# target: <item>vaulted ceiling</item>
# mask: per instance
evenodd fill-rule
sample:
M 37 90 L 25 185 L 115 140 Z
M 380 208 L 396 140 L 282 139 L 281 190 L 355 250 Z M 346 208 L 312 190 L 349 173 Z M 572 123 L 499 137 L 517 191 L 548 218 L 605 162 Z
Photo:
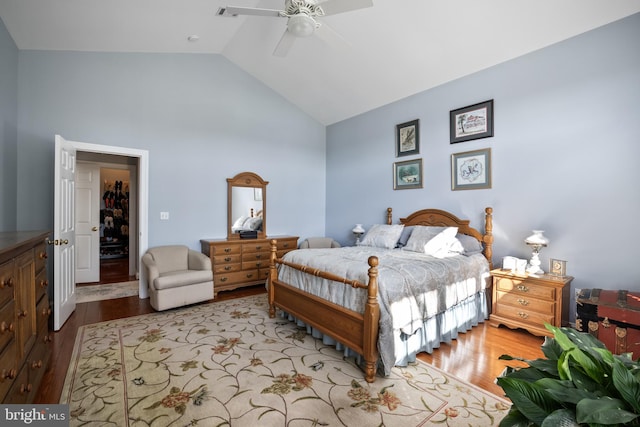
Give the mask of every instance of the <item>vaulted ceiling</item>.
M 217 10 L 226 5 L 283 9 L 283 0 L 0 0 L 0 17 L 20 50 L 57 50 L 111 52 L 215 53 L 223 55 L 238 66 L 260 80 L 321 123 L 328 125 L 555 43 L 640 11 L 640 0 L 373 0 L 373 7 L 325 17 L 320 20 L 331 37 L 323 39 L 317 36 L 297 39 L 286 57 L 272 56 L 273 51 L 286 27 L 286 18 L 254 16 L 218 17 Z

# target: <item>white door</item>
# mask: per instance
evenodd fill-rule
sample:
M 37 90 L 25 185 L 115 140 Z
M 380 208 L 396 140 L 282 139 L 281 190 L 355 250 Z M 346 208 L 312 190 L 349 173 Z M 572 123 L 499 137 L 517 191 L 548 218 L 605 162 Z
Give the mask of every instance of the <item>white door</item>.
M 54 189 L 54 228 L 53 232 L 54 256 L 53 264 L 54 294 L 54 330 L 58 331 L 75 309 L 76 302 L 75 287 L 75 188 L 76 150 L 73 145 L 60 136 L 56 134 L 55 142 Z
M 100 278 L 100 260 L 99 247 L 100 239 L 99 226 L 100 220 L 99 216 L 100 198 L 100 166 L 93 164 L 78 163 L 75 183 L 76 189 L 75 193 L 76 199 L 75 217 L 76 267 L 76 283 L 99 282 Z

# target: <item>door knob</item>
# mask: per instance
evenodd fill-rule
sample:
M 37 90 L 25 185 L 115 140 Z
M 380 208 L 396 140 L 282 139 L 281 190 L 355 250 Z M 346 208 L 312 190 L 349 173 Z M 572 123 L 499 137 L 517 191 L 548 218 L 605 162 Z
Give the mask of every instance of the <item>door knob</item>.
M 92 226 L 92 231 L 97 231 L 98 229 L 98 227 L 94 226 L 93 228 Z

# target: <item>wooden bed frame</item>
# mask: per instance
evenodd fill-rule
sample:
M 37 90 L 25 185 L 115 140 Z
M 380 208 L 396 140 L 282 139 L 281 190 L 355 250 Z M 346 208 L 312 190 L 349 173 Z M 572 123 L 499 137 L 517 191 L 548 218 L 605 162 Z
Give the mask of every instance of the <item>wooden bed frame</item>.
M 369 267 L 367 284 L 337 276 L 331 273 L 289 262 L 277 257 L 277 241 L 272 239 L 270 269 L 268 284 L 269 315 L 273 318 L 278 308 L 301 320 L 362 355 L 365 361 L 364 371 L 367 383 L 375 381 L 378 354 L 377 347 L 379 314 L 379 307 L 377 299 L 378 285 L 378 259 L 374 256 L 368 258 Z M 346 285 L 367 290 L 367 300 L 362 314 L 343 307 L 301 290 L 278 280 L 277 265 L 285 265 L 308 274 Z M 492 208 L 488 207 L 485 210 L 485 234 L 469 226 L 470 220 L 462 220 L 448 212 L 435 209 L 426 209 L 418 211 L 405 218 L 401 218 L 399 222 L 407 226 L 417 225 L 436 226 L 458 226 L 458 232 L 472 236 L 485 245 L 483 253 L 491 265 L 493 237 L 492 232 Z M 392 208 L 387 208 L 387 224 L 392 224 Z

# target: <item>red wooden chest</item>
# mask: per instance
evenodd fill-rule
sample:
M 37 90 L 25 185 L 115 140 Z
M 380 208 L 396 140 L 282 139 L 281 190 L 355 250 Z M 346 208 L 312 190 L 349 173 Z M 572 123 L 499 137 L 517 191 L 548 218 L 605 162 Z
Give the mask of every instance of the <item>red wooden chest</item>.
M 634 360 L 640 359 L 640 292 L 629 292 L 625 290 L 582 289 L 577 299 L 577 306 L 576 329 L 584 332 L 588 332 L 604 343 L 609 350 L 616 354 L 631 352 Z

